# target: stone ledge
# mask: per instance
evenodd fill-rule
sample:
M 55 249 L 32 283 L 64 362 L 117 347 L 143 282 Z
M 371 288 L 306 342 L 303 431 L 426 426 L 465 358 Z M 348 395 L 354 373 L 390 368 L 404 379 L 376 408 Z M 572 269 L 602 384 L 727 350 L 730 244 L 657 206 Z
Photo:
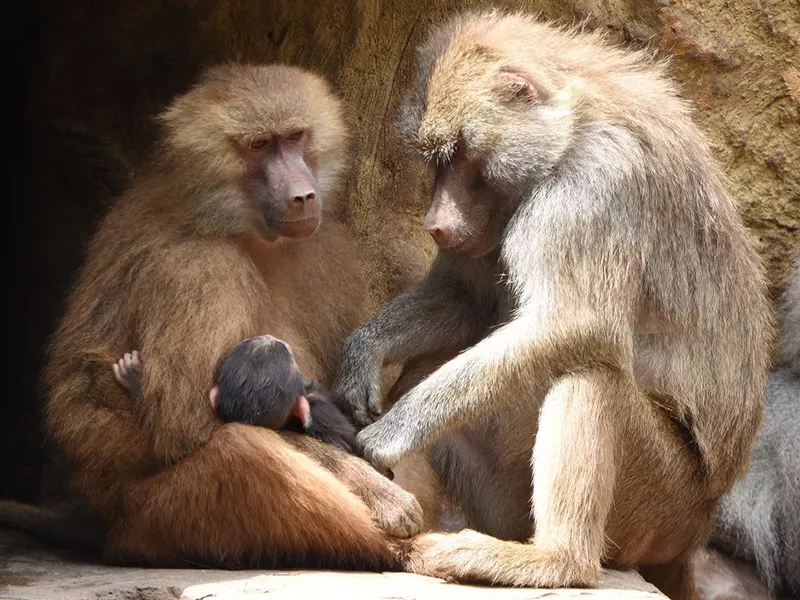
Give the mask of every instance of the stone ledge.
M 80 556 L 66 556 L 55 549 L 23 534 L 0 530 L 0 600 L 168 600 L 210 600 L 214 599 L 249 600 L 268 595 L 271 600 L 318 598 L 333 600 L 338 598 L 380 600 L 474 600 L 485 597 L 491 600 L 574 599 L 664 600 L 664 596 L 634 572 L 605 571 L 601 585 L 595 589 L 513 589 L 449 584 L 438 579 L 402 573 L 375 573 L 316 571 L 233 571 L 190 569 L 153 569 L 110 567 Z

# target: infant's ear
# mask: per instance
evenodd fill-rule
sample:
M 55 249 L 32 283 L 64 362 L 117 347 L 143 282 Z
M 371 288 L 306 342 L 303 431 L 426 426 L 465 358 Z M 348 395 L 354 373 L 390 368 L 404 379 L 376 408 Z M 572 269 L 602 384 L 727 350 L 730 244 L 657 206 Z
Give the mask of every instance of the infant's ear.
M 292 413 L 300 420 L 304 428 L 308 428 L 311 424 L 311 417 L 310 404 L 305 396 L 297 396 L 295 404 Z
M 215 386 L 209 393 L 209 399 L 211 403 L 212 408 L 216 411 L 219 394 L 219 386 Z

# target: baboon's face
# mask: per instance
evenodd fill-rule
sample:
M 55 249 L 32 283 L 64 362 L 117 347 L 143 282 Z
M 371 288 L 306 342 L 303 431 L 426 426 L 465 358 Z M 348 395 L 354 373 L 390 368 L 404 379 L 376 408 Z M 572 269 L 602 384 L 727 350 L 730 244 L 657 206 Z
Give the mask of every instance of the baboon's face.
M 544 75 L 503 67 L 502 57 L 485 52 L 470 57 L 478 64 L 458 62 L 448 54 L 441 58 L 404 107 L 401 120 L 401 133 L 423 159 L 436 166 L 436 176 L 431 207 L 423 223 L 439 247 L 472 257 L 479 257 L 498 247 L 507 224 L 520 202 L 554 170 L 570 145 L 574 121 L 569 94 L 559 93 Z
M 191 221 L 199 230 L 235 234 L 253 230 L 269 240 L 279 237 L 306 238 L 315 233 L 322 219 L 323 201 L 334 190 L 346 164 L 347 131 L 341 116 L 341 103 L 330 93 L 324 80 L 310 73 L 280 65 L 257 66 L 227 65 L 209 70 L 194 88 L 174 101 L 161 118 L 166 127 L 164 168 L 168 176 L 182 182 L 190 193 Z
M 308 151 L 310 132 L 302 128 L 286 130 L 263 132 L 244 141 L 240 150 L 248 166 L 244 187 L 246 195 L 252 207 L 264 222 L 265 229 L 282 236 L 296 239 L 309 237 L 317 230 L 321 221 L 320 189 L 308 160 Z
M 508 188 L 488 178 L 483 170 L 485 165 L 480 157 L 470 154 L 464 144 L 460 143 L 448 162 L 437 166 L 432 202 L 424 221 L 424 227 L 432 236 L 440 248 L 475 258 L 482 256 L 498 246 L 510 215 L 513 202 Z

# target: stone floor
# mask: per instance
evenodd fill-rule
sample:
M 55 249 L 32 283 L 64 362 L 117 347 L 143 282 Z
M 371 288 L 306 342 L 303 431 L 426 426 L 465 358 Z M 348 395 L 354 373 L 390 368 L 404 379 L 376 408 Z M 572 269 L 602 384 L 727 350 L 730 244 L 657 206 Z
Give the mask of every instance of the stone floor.
M 273 600 L 313 598 L 371 600 L 473 600 L 484 598 L 491 600 L 572 599 L 665 600 L 663 596 L 633 572 L 606 571 L 599 589 L 542 590 L 494 588 L 449 584 L 437 579 L 401 573 L 352 573 L 323 571 L 238 571 L 122 568 L 106 566 L 79 556 L 66 556 L 54 548 L 22 534 L 0 530 L 0 599 L 31 600 L 201 600 L 223 599 L 250 600 L 263 596 Z

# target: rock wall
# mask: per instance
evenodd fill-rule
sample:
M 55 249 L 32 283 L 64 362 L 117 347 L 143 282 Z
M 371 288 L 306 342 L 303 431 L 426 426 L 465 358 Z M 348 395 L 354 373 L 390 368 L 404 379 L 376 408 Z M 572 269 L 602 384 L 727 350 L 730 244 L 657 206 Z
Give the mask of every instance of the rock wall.
M 7 496 L 35 497 L 42 440 L 35 426 L 38 407 L 36 381 L 45 342 L 61 309 L 61 300 L 97 218 L 132 173 L 154 137 L 153 116 L 176 94 L 182 92 L 202 68 L 220 61 L 286 62 L 314 69 L 332 80 L 346 101 L 357 140 L 343 217 L 364 246 L 375 306 L 423 275 L 434 248 L 420 227 L 430 191 L 430 179 L 399 146 L 394 130 L 395 112 L 414 70 L 415 48 L 430 27 L 457 9 L 489 7 L 520 9 L 567 23 L 583 19 L 589 27 L 605 29 L 619 43 L 650 46 L 674 57 L 674 74 L 697 107 L 697 122 L 706 131 L 716 155 L 724 167 L 767 266 L 774 292 L 780 289 L 790 255 L 797 248 L 800 223 L 800 5 L 794 0 L 611 0 L 605 2 L 541 0 L 501 2 L 422 0 L 359 2 L 351 0 L 299 0 L 271 2 L 260 0 L 142 0 L 138 2 L 38 2 L 30 6 L 32 18 L 19 34 L 25 41 L 27 99 L 23 138 L 29 145 L 19 172 L 24 174 L 15 233 L 27 249 L 23 261 L 15 261 L 15 291 L 22 315 L 15 320 L 21 367 L 12 375 L 19 390 L 17 402 L 4 405 L 4 443 L 17 459 L 13 472 L 2 477 Z

